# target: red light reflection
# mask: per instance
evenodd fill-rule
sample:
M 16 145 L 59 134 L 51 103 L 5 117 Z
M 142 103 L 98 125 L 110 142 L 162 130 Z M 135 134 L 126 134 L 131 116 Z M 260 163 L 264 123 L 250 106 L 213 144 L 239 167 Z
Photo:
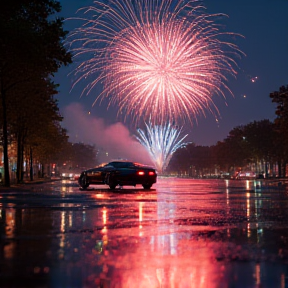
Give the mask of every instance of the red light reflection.
M 107 215 L 109 210 L 106 208 L 102 208 L 102 240 L 101 249 L 95 246 L 96 252 L 91 255 L 97 255 L 101 254 L 101 261 L 97 263 L 101 265 L 101 273 L 97 275 L 89 275 L 88 283 L 100 283 L 105 287 L 127 287 L 131 288 L 148 287 L 154 288 L 163 287 L 195 287 L 199 288 L 210 287 L 208 288 L 218 287 L 221 275 L 221 265 L 215 265 L 215 258 L 214 247 L 205 239 L 192 238 L 191 234 L 187 235 L 185 229 L 181 232 L 181 228 L 170 219 L 165 225 L 155 223 L 154 227 L 151 231 L 151 225 L 146 225 L 147 222 L 157 219 L 161 222 L 165 218 L 173 218 L 173 215 L 175 207 L 163 207 L 159 206 L 152 213 L 148 203 L 140 201 L 136 210 L 131 213 L 136 213 L 139 223 L 137 226 L 125 227 L 117 229 L 107 229 Z M 91 257 L 90 250 L 86 257 L 94 262 Z M 99 238 L 95 233 L 91 240 Z M 165 214 L 168 208 L 170 214 Z

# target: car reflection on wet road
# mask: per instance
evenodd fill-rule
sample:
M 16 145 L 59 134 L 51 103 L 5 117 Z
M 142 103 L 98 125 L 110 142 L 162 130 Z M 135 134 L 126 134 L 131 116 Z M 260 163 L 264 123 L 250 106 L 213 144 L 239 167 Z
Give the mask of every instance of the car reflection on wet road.
M 123 287 L 128 288 L 193 287 L 197 288 L 254 287 L 288 287 L 288 202 L 287 187 L 262 180 L 257 181 L 180 179 L 159 177 L 158 181 L 150 191 L 126 187 L 112 191 L 105 186 L 93 186 L 84 192 L 80 190 L 75 182 L 66 180 L 34 185 L 31 191 L 0 192 L 0 227 L 1 231 L 0 258 L 0 287 Z

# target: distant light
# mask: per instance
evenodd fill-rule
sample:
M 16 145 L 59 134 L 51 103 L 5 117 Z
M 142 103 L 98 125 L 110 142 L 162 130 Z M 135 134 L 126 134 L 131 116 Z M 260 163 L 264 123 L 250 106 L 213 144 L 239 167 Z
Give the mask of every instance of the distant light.
M 253 77 L 250 79 L 252 83 L 255 83 L 258 79 L 258 77 L 256 76 L 254 77 Z

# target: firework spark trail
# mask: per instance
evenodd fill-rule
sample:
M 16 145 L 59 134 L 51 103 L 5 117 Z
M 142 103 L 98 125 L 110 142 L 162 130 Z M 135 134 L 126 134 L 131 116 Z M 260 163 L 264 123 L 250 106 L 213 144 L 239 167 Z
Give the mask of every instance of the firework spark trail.
M 146 131 L 139 129 L 137 129 L 139 137 L 136 136 L 137 140 L 145 147 L 149 154 L 157 170 L 161 173 L 167 167 L 172 156 L 175 151 L 180 148 L 187 144 L 182 141 L 187 137 L 187 134 L 181 138 L 180 135 L 182 131 L 182 127 L 178 129 L 169 123 L 164 125 L 157 125 L 149 124 L 145 123 L 146 127 Z
M 118 114 L 131 115 L 136 124 L 138 120 L 150 118 L 153 123 L 165 123 L 166 119 L 175 120 L 194 120 L 198 114 L 205 114 L 206 110 L 218 115 L 218 110 L 212 98 L 215 94 L 224 96 L 224 90 L 231 92 L 226 84 L 228 75 L 236 76 L 237 63 L 233 58 L 240 57 L 242 53 L 237 46 L 223 39 L 227 36 L 236 36 L 232 33 L 221 33 L 214 20 L 219 14 L 208 15 L 201 12 L 203 7 L 199 5 L 197 0 L 185 0 L 181 1 L 165 0 L 111 0 L 105 4 L 100 1 L 94 1 L 94 6 L 84 8 L 84 24 L 69 35 L 68 42 L 75 57 L 81 61 L 75 72 L 77 77 L 74 85 L 92 75 L 92 79 L 84 89 L 82 94 L 89 94 L 99 82 L 104 84 L 103 91 L 96 98 L 94 104 L 108 97 L 110 105 L 118 105 Z

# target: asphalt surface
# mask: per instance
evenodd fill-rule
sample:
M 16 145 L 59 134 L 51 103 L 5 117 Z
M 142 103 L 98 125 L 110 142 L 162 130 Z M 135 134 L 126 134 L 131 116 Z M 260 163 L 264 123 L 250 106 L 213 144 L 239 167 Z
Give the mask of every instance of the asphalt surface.
M 245 181 L 216 179 L 212 180 L 201 180 L 166 178 L 159 177 L 157 184 L 150 190 L 126 187 L 112 191 L 105 186 L 92 186 L 83 192 L 75 182 L 69 180 L 34 183 L 14 186 L 8 189 L 4 187 L 0 187 L 0 287 L 124 287 L 130 288 L 147 287 L 156 288 L 160 287 L 231 288 L 261 287 L 288 288 L 288 188 L 283 181 Z

